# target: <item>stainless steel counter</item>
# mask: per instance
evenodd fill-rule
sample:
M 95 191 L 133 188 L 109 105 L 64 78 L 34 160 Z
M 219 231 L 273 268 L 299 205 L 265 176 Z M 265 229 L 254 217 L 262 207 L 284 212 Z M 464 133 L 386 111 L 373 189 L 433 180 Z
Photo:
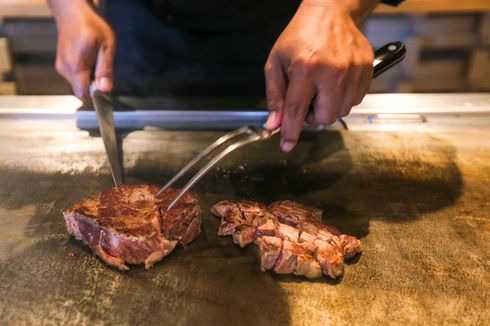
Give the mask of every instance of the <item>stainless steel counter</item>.
M 78 128 L 83 117 L 89 125 L 91 112 L 77 112 L 78 102 L 71 98 L 0 98 L 0 292 L 0 323 L 5 324 L 190 324 L 219 325 L 440 324 L 486 325 L 490 319 L 490 94 L 425 95 L 372 95 L 346 119 L 349 131 L 338 126 L 304 134 L 297 148 L 290 155 L 279 152 L 277 140 L 253 145 L 233 154 L 195 187 L 203 207 L 203 233 L 187 247 L 177 250 L 148 272 L 138 266 L 125 273 L 109 268 L 82 245 L 68 236 L 60 212 L 80 199 L 112 185 L 101 140 Z M 253 247 L 243 249 L 216 235 L 218 221 L 207 212 L 211 204 L 225 198 L 248 198 L 267 202 L 278 199 L 291 199 L 325 209 L 324 221 L 362 239 L 365 253 L 346 267 L 345 276 L 336 282 L 325 278 L 313 281 L 291 276 L 281 276 L 260 272 Z M 147 109 L 116 113 L 116 121 L 121 126 L 135 130 L 124 138 L 124 160 L 128 182 L 136 183 L 162 183 L 197 152 L 224 132 L 209 130 L 161 130 L 154 127 L 178 118 L 170 104 L 154 108 L 168 111 L 151 111 L 151 105 L 160 102 L 124 99 L 130 108 Z M 241 104 L 234 114 L 217 112 L 213 115 L 190 107 L 195 125 L 205 116 L 220 117 L 220 129 L 245 111 L 250 123 L 262 123 L 266 115 L 254 107 L 248 109 Z

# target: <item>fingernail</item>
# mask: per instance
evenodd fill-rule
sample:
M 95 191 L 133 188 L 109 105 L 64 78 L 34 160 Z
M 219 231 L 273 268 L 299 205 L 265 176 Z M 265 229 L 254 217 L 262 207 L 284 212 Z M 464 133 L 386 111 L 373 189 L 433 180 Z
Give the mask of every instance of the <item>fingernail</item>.
M 295 143 L 287 141 L 281 141 L 281 147 L 284 152 L 289 152 L 294 148 L 295 144 Z
M 266 129 L 270 130 L 275 129 L 277 123 L 276 122 L 277 116 L 277 112 L 275 111 L 274 111 L 270 112 L 270 113 L 266 123 Z
M 100 79 L 99 77 L 97 84 L 97 88 L 104 92 L 110 92 L 112 87 L 112 83 L 110 79 L 106 77 L 101 77 Z

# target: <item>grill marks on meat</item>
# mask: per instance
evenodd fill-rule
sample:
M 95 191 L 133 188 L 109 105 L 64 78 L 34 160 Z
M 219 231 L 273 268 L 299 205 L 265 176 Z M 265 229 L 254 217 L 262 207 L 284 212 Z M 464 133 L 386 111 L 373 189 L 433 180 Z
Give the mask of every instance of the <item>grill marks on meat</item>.
M 324 274 L 336 279 L 343 273 L 344 259 L 351 258 L 362 251 L 361 242 L 355 237 L 342 234 L 335 228 L 321 223 L 322 211 L 318 209 L 310 207 L 291 201 L 279 201 L 266 206 L 259 203 L 248 201 L 223 201 L 213 205 L 211 212 L 222 219 L 218 232 L 219 235 L 232 235 L 234 243 L 238 244 L 242 247 L 253 242 L 258 245 L 261 271 L 272 270 L 279 274 L 291 274 L 300 275 L 310 278 L 316 278 Z
M 87 245 L 103 260 L 110 265 L 123 270 L 129 269 L 126 263 L 133 264 L 144 264 L 147 269 L 167 255 L 175 248 L 177 244 L 186 245 L 200 233 L 201 212 L 196 198 L 191 194 L 186 194 L 170 212 L 165 211 L 178 191 L 170 188 L 157 198 L 153 195 L 160 189 L 156 186 L 142 185 L 125 185 L 120 187 L 104 190 L 100 194 L 78 202 L 72 207 L 63 212 L 66 227 L 70 234 Z

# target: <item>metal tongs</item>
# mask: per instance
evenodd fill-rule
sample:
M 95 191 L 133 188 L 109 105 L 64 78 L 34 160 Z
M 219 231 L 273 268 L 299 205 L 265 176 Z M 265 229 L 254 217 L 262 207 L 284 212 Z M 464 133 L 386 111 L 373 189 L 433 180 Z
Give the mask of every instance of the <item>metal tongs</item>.
M 216 165 L 220 161 L 226 156 L 235 150 L 254 142 L 267 140 L 273 135 L 279 132 L 279 128 L 273 131 L 269 131 L 263 128 L 249 127 L 242 127 L 224 135 L 214 142 L 201 152 L 188 163 L 164 186 L 156 193 L 157 197 L 173 184 L 202 159 L 219 147 L 227 143 L 231 143 L 225 149 L 220 152 L 195 174 L 181 190 L 167 208 L 167 212 L 179 201 L 181 197 Z M 405 57 L 406 50 L 404 44 L 400 42 L 391 42 L 378 49 L 375 53 L 375 58 L 373 64 L 373 79 L 382 73 L 398 63 Z

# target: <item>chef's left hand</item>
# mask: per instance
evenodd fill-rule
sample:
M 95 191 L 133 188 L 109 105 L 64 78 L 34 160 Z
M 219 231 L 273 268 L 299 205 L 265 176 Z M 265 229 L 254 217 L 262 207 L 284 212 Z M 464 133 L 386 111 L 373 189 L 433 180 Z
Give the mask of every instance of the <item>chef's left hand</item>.
M 286 152 L 291 151 L 298 141 L 305 118 L 308 123 L 328 125 L 334 123 L 337 117 L 342 117 L 348 114 L 353 106 L 359 104 L 369 89 L 372 77 L 373 51 L 368 41 L 358 28 L 355 20 L 366 15 L 358 10 L 372 10 L 378 0 L 304 0 L 294 16 L 271 50 L 265 69 L 268 108 L 270 112 L 266 127 L 269 131 L 281 127 L 281 149 Z M 307 113 L 313 96 L 316 96 L 312 112 Z M 371 6 L 365 6 L 369 1 Z

